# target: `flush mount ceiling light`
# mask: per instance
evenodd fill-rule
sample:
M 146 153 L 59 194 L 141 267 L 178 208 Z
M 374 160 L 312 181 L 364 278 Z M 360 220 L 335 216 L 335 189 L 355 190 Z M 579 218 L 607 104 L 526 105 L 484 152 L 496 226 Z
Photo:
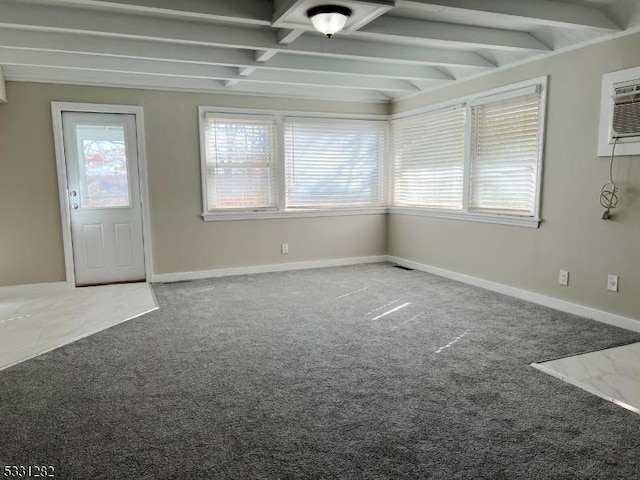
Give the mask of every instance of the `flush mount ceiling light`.
M 343 6 L 333 5 L 322 5 L 309 9 L 306 15 L 310 18 L 314 28 L 325 35 L 329 38 L 344 27 L 348 18 L 352 13 L 351 9 Z

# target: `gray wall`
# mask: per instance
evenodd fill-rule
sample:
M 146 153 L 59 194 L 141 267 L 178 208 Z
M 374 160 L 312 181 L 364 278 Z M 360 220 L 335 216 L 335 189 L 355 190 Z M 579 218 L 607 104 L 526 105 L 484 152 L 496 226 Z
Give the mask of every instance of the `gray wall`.
M 636 34 L 559 55 L 472 80 L 394 104 L 395 113 L 549 74 L 549 81 L 542 205 L 543 224 L 537 229 L 392 214 L 389 219 L 388 248 L 391 255 L 505 284 L 633 318 L 640 319 L 640 156 L 616 157 L 614 179 L 621 184 L 619 207 L 614 210 L 615 218 L 610 221 L 600 220 L 603 210 L 599 203 L 600 188 L 608 177 L 608 159 L 597 157 L 597 143 L 601 81 L 604 73 L 640 65 L 640 35 Z M 607 274 L 619 274 L 620 293 L 606 292 Z M 558 286 L 559 269 L 570 270 L 570 286 Z
M 0 105 L 0 286 L 65 280 L 64 261 L 50 102 L 59 101 L 138 105 L 144 107 L 150 195 L 152 236 L 155 274 L 290 262 L 330 259 L 385 254 L 385 215 L 293 219 L 204 222 L 200 216 L 202 210 L 197 105 L 347 113 L 387 114 L 388 105 L 258 98 L 204 94 L 63 85 L 7 82 L 8 103 Z M 290 255 L 279 254 L 282 242 L 290 243 Z

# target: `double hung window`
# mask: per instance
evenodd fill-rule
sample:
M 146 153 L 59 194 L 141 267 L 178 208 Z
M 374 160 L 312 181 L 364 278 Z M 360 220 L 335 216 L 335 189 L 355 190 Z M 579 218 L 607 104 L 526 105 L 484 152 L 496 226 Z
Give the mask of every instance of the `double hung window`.
M 502 92 L 486 97 L 469 99 L 465 102 L 415 115 L 398 118 L 392 122 L 392 140 L 394 144 L 392 209 L 455 217 L 536 226 L 539 221 L 539 201 L 543 122 L 543 110 L 542 83 L 514 90 Z
M 266 213 L 299 214 L 306 212 L 344 212 L 348 210 L 386 209 L 385 165 L 387 122 L 383 121 L 295 117 L 291 116 L 220 113 L 201 109 L 201 129 L 204 217 L 226 218 L 230 215 L 246 214 L 248 218 Z
M 226 115 L 206 114 L 204 118 L 204 148 L 203 183 L 207 211 L 276 209 L 278 205 L 276 151 L 276 119 L 269 116 Z

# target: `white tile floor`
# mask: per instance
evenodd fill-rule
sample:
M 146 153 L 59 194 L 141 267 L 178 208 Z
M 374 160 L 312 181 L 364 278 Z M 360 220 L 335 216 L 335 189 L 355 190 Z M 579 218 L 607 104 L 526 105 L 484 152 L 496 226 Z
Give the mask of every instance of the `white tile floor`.
M 533 367 L 583 389 L 589 392 L 637 413 L 640 413 L 640 342 L 628 345 L 544 362 L 531 364 Z
M 150 285 L 143 283 L 121 284 L 71 289 L 64 283 L 42 284 L 0 288 L 0 370 L 20 362 L 141 315 L 158 308 Z

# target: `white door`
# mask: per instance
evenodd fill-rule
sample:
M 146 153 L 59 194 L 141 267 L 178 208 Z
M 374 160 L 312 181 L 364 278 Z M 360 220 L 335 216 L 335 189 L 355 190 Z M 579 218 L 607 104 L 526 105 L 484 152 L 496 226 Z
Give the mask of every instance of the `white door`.
M 139 177 L 135 114 L 122 114 L 63 112 L 62 119 L 73 250 L 75 279 L 78 286 L 145 280 L 145 273 L 141 199 Z

